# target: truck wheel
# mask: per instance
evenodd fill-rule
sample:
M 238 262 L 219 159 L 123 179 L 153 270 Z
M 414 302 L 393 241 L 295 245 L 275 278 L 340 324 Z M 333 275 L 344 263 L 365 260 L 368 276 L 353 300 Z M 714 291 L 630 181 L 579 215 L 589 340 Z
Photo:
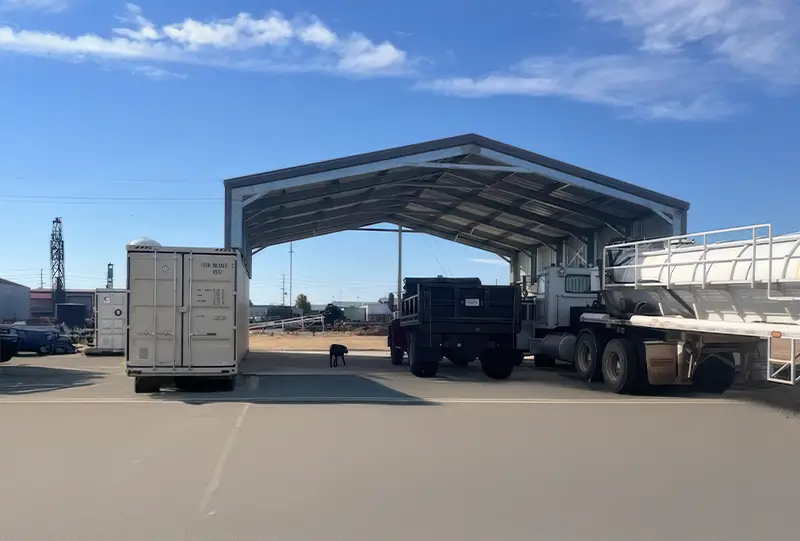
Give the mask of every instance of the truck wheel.
M 403 360 L 404 356 L 404 352 L 402 348 L 392 347 L 391 352 L 391 361 L 392 365 L 402 365 Z
M 0 363 L 4 363 L 9 361 L 11 360 L 13 356 L 9 350 L 9 352 L 3 351 L 5 350 L 0 350 Z
M 140 394 L 156 393 L 160 391 L 160 382 L 157 378 L 147 377 L 136 377 L 134 383 L 134 387 L 135 393 Z
M 514 360 L 514 364 L 515 366 L 519 366 L 523 364 L 525 356 L 525 352 L 521 350 L 516 350 L 515 353 Z
M 424 378 L 428 378 L 433 377 L 437 374 L 440 363 L 436 361 L 430 362 L 430 348 L 420 347 L 418 344 L 418 339 L 415 333 L 412 333 L 410 337 L 409 352 L 410 367 L 411 373 L 417 377 Z
M 574 365 L 577 375 L 585 381 L 599 381 L 602 377 L 601 363 L 599 361 L 599 352 L 602 351 L 604 344 L 598 338 L 595 332 L 589 329 L 585 329 L 579 333 L 575 344 Z
M 512 373 L 514 369 L 515 355 L 513 350 L 501 349 L 493 349 L 485 352 L 480 356 L 481 367 L 484 374 L 491 379 L 502 380 L 507 379 Z
M 605 347 L 601 361 L 602 373 L 606 388 L 612 392 L 619 394 L 627 394 L 634 390 L 636 383 L 638 357 L 635 345 L 626 339 L 613 339 Z
M 735 362 L 732 353 L 711 353 L 703 357 L 695 369 L 692 379 L 695 388 L 701 392 L 720 394 L 724 393 L 733 383 L 736 377 Z

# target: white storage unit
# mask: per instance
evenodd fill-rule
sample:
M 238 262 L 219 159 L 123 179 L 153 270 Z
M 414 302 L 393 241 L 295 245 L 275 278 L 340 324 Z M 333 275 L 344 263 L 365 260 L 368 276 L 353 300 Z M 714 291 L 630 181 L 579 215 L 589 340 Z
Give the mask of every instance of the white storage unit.
M 137 377 L 137 392 L 149 392 L 163 376 L 206 376 L 223 377 L 232 385 L 240 363 L 249 347 L 249 280 L 239 252 L 233 249 L 167 247 L 151 245 L 127 245 L 128 323 L 126 359 L 128 375 Z M 151 380 L 146 384 L 138 385 L 146 379 Z
M 95 347 L 103 352 L 116 353 L 124 352 L 126 344 L 125 333 L 127 314 L 127 291 L 118 289 L 98 289 L 96 293 L 94 318 L 95 322 Z

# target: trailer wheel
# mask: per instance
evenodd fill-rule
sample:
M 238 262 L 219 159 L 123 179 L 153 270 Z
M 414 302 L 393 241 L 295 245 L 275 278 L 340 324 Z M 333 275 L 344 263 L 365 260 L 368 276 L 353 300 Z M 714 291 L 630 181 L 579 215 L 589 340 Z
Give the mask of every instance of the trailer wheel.
M 618 394 L 626 394 L 632 392 L 636 386 L 638 357 L 636 347 L 629 339 L 613 339 L 606 346 L 603 353 L 601 362 L 603 378 L 607 389 Z
M 491 379 L 502 380 L 507 379 L 512 373 L 514 369 L 515 357 L 514 350 L 506 349 L 491 349 L 484 352 L 480 357 L 481 367 L 484 374 Z
M 159 379 L 152 377 L 136 377 L 134 383 L 134 389 L 136 394 L 143 394 L 156 393 L 160 391 L 161 383 Z
M 417 377 L 424 378 L 434 377 L 438 373 L 439 363 L 438 361 L 430 362 L 431 353 L 429 348 L 419 346 L 416 333 L 411 333 L 409 343 L 409 356 L 411 373 Z
M 735 361 L 732 353 L 711 353 L 702 357 L 696 368 L 692 377 L 692 381 L 696 389 L 701 392 L 720 394 L 724 393 L 734 382 L 736 376 Z
M 584 329 L 579 334 L 575 346 L 574 361 L 574 365 L 577 375 L 582 379 L 586 381 L 599 381 L 602 377 L 601 363 L 599 361 L 600 354 L 605 344 L 598 336 L 595 332 L 589 329 Z

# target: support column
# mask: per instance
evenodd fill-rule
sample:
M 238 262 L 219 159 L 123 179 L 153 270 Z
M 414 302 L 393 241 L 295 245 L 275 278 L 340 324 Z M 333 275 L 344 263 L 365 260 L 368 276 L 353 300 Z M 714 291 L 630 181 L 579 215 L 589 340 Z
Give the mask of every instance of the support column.
M 516 252 L 510 256 L 510 284 L 516 284 L 521 283 L 520 262 L 520 256 L 519 252 Z

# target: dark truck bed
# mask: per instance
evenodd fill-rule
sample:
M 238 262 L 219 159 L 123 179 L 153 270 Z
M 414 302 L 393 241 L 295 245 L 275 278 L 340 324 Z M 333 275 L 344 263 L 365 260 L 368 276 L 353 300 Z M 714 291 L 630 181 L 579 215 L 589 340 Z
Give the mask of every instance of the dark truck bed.
M 394 364 L 402 364 L 403 353 L 408 352 L 412 373 L 421 377 L 428 377 L 436 374 L 440 360 L 445 357 L 457 365 L 465 365 L 479 357 L 484 371 L 490 378 L 503 379 L 511 374 L 517 356 L 515 339 L 520 327 L 521 292 L 519 286 L 483 286 L 478 278 L 405 278 L 399 316 L 390 327 L 389 343 Z

